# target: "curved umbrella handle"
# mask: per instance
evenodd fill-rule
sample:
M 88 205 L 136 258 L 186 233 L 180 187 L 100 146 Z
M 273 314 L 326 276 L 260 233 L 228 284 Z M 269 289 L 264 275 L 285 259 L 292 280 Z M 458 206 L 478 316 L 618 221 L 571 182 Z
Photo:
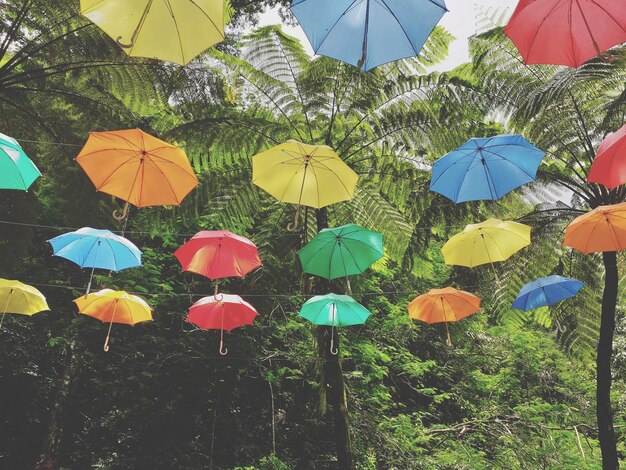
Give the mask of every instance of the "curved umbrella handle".
M 105 352 L 109 352 L 110 347 L 109 346 L 109 335 L 107 335 L 104 343 L 103 350 Z
M 121 42 L 122 36 L 118 36 L 116 39 L 116 43 L 121 47 L 126 49 L 131 48 L 135 45 L 137 39 L 140 31 L 145 21 L 154 0 L 149 0 L 147 3 L 139 22 L 135 30 L 134 31 L 129 44 L 123 43 Z
M 334 326 L 331 326 L 331 335 L 330 348 L 330 352 L 331 354 L 336 356 L 338 353 L 339 352 L 337 347 L 334 346 Z
M 112 214 L 113 218 L 118 221 L 120 222 L 124 220 L 128 215 L 129 207 L 129 202 L 126 202 L 120 214 L 119 209 L 114 210 Z
M 220 346 L 219 351 L 220 355 L 224 356 L 228 354 L 228 349 L 223 347 L 223 331 L 224 333 L 223 327 L 220 331 Z M 222 320 L 223 322 L 223 317 Z
M 288 224 L 287 229 L 290 232 L 294 232 L 299 226 L 299 222 L 301 207 L 299 204 L 297 207 L 293 222 Z

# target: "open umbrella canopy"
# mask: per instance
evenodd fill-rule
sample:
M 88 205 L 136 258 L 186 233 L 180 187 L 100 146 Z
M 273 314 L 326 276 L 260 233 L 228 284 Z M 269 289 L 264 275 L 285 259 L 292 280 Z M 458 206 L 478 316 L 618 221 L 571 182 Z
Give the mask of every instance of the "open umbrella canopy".
M 550 276 L 538 279 L 523 286 L 512 305 L 513 308 L 526 311 L 532 310 L 540 307 L 553 305 L 561 301 L 575 296 L 584 285 L 583 282 L 557 275 Z
M 26 315 L 29 316 L 49 309 L 45 297 L 38 289 L 15 280 L 0 279 L 0 307 L 2 314 L 0 318 L 0 328 L 6 313 Z
M 142 262 L 142 253 L 134 244 L 125 238 L 114 234 L 108 230 L 100 230 L 86 227 L 75 231 L 58 236 L 48 241 L 52 246 L 54 255 L 70 260 L 83 268 L 94 268 L 118 271 L 129 268 L 141 266 Z
M 462 232 L 452 237 L 444 246 L 442 252 L 446 264 L 472 267 L 495 262 L 504 261 L 517 252 L 531 243 L 530 238 L 531 228 L 526 225 L 514 222 L 497 220 L 493 218 L 481 223 L 468 225 Z
M 481 303 L 481 299 L 474 294 L 449 287 L 441 289 L 432 289 L 428 292 L 417 297 L 409 304 L 408 309 L 410 318 L 428 323 L 453 322 L 458 321 L 479 311 Z
M 225 230 L 219 231 L 205 231 L 199 232 L 177 250 L 174 254 L 182 266 L 183 270 L 200 274 L 214 280 L 231 277 L 243 277 L 250 272 L 262 266 L 256 245 L 248 239 Z
M 626 9 L 622 0 L 520 0 L 517 7 L 504 31 L 516 46 L 527 64 L 549 64 L 576 67 L 614 46 L 626 41 Z
M 352 297 L 345 295 L 331 294 L 316 296 L 308 300 L 302 307 L 298 316 L 305 318 L 315 325 L 342 327 L 363 324 L 371 314 L 367 309 L 357 302 Z
M 78 298 L 73 301 L 77 306 L 80 313 L 97 319 L 104 323 L 117 323 L 130 325 L 134 325 L 138 323 L 153 320 L 152 310 L 148 303 L 140 297 L 128 293 L 124 291 L 116 291 L 109 289 L 104 289 Z
M 491 138 L 472 138 L 465 144 L 436 161 L 433 167 L 430 189 L 445 196 L 456 203 L 477 200 L 497 200 L 516 188 L 535 180 L 537 170 L 546 153 L 536 148 L 520 135 L 499 135 Z
M 152 321 L 152 308 L 141 298 L 123 291 L 114 291 L 110 289 L 104 289 L 97 292 L 85 295 L 74 300 L 80 313 L 97 319 L 104 323 L 110 323 L 104 345 L 104 350 L 106 353 L 109 349 L 108 344 L 113 323 L 133 325 L 141 322 Z
M 26 191 L 41 174 L 35 165 L 27 156 L 19 144 L 17 140 L 0 133 L 0 189 L 13 189 Z
M 356 66 L 366 71 L 389 62 L 418 55 L 430 34 L 447 10 L 444 0 L 292 0 L 291 10 L 304 30 L 316 54 L 333 58 Z
M 106 33 L 130 56 L 153 58 L 185 65 L 200 53 L 224 39 L 225 11 L 225 0 L 175 0 L 80 0 L 81 13 L 95 23 Z
M 304 144 L 294 140 L 290 140 L 273 148 L 252 157 L 253 177 L 253 183 L 268 192 L 280 202 L 302 205 L 317 208 L 321 208 L 334 203 L 352 199 L 359 176 L 348 166 L 341 159 L 333 149 L 327 146 L 319 146 Z
M 237 295 L 223 294 L 216 296 L 210 296 L 202 298 L 193 304 L 189 310 L 187 321 L 192 323 L 205 330 L 212 329 L 219 329 L 229 331 L 247 325 L 252 325 L 258 314 L 254 307 Z
M 185 196 L 199 184 L 198 180 L 183 150 L 143 132 L 139 129 L 103 132 L 92 132 L 76 160 L 93 182 L 97 190 L 115 196 L 137 207 L 172 205 L 180 205 Z
M 383 247 L 383 238 L 382 234 L 368 230 L 355 224 L 347 224 L 339 227 L 324 229 L 314 238 L 301 249 L 298 253 L 304 272 L 322 277 L 330 280 L 351 275 L 361 274 L 375 262 L 384 256 Z
M 192 305 L 186 320 L 205 330 L 212 329 L 220 329 L 220 347 L 219 351 L 221 355 L 226 355 L 229 351 L 223 347 L 223 334 L 224 330 L 231 331 L 236 328 L 247 325 L 252 325 L 258 314 L 254 307 L 236 295 L 221 294 L 214 296 L 204 297 Z
M 593 210 L 574 219 L 567 227 L 563 245 L 571 247 L 583 253 L 606 252 L 622 251 L 626 249 L 626 203 L 616 204 L 617 205 L 600 206 Z
M 588 182 L 592 182 L 601 184 L 611 189 L 615 188 L 626 183 L 626 124 L 622 128 L 606 137 L 598 148 L 597 154 L 589 171 Z

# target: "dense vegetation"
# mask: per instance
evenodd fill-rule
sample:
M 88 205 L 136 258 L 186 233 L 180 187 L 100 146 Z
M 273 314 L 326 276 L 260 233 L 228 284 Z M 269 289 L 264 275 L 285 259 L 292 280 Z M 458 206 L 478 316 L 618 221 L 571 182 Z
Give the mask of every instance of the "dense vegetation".
M 564 226 L 578 211 L 624 198 L 623 192 L 605 193 L 583 181 L 593 150 L 604 135 L 622 125 L 626 111 L 626 49 L 615 51 L 611 61 L 596 59 L 576 71 L 544 67 L 525 67 L 495 24 L 471 41 L 473 62 L 446 74 L 430 73 L 428 67 L 445 58 L 451 34 L 437 28 L 419 60 L 407 60 L 366 74 L 327 58 L 309 58 L 298 43 L 274 27 L 261 28 L 208 53 L 187 68 L 127 57 L 101 32 L 78 14 L 78 2 L 67 0 L 0 0 L 0 131 L 18 139 L 45 175 L 29 193 L 7 192 L 0 203 L 0 276 L 33 284 L 45 293 L 52 310 L 32 317 L 7 317 L 0 333 L 1 434 L 0 461 L 3 468 L 71 468 L 75 469 L 338 468 L 337 407 L 347 402 L 351 450 L 357 469 L 600 468 L 595 389 L 595 352 L 598 339 L 603 272 L 601 257 L 572 255 L 560 246 Z M 142 294 L 155 309 L 155 322 L 131 327 L 115 326 L 109 354 L 101 352 L 105 325 L 77 314 L 72 300 L 82 293 L 89 273 L 54 257 L 45 241 L 76 226 L 122 229 L 110 214 L 120 203 L 97 192 L 73 160 L 90 131 L 137 127 L 185 147 L 202 183 L 178 208 L 132 209 L 126 235 L 144 251 L 144 268 L 97 276 L 98 285 Z M 463 226 L 493 216 L 493 204 L 471 203 L 457 206 L 428 191 L 428 164 L 473 136 L 522 131 L 534 144 L 550 152 L 538 183 L 501 201 L 497 215 L 534 225 L 533 245 L 498 267 L 499 287 L 490 269 L 452 269 L 444 265 L 439 248 Z M 340 363 L 317 352 L 325 332 L 296 317 L 300 306 L 311 294 L 345 290 L 341 282 L 327 287 L 302 274 L 295 253 L 323 224 L 336 225 L 352 221 L 384 233 L 388 257 L 353 282 L 354 297 L 374 313 L 364 326 L 342 329 Z M 227 334 L 230 355 L 220 357 L 216 332 L 200 331 L 184 321 L 188 306 L 212 288 L 202 277 L 183 273 L 172 252 L 200 229 L 230 229 L 258 243 L 265 267 L 247 278 L 226 283 L 222 291 L 240 294 L 261 312 L 256 324 Z M 251 184 L 250 156 L 289 138 L 332 146 L 361 177 L 356 199 L 317 214 L 307 210 L 301 232 L 287 233 L 295 208 L 280 205 Z M 451 326 L 454 348 L 446 347 L 442 327 L 414 324 L 406 317 L 406 304 L 420 293 L 447 284 L 478 293 L 485 303 L 481 313 Z M 577 299 L 526 315 L 508 308 L 520 287 L 533 278 L 554 273 L 570 274 L 588 283 Z M 613 400 L 618 450 L 624 458 L 625 323 L 618 314 L 613 376 Z M 242 23 L 253 19 L 263 2 L 232 2 Z M 338 370 L 343 388 L 332 376 Z

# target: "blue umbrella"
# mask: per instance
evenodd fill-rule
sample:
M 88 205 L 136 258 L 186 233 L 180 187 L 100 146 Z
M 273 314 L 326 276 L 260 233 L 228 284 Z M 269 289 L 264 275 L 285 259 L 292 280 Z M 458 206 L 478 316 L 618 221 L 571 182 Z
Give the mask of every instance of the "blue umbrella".
M 82 228 L 74 232 L 64 234 L 47 241 L 52 245 L 54 255 L 70 260 L 83 268 L 91 268 L 91 274 L 86 293 L 89 293 L 95 268 L 117 271 L 142 265 L 142 253 L 134 244 L 125 238 L 114 234 L 108 230 L 99 230 L 91 228 Z
M 546 153 L 536 148 L 520 135 L 499 135 L 488 138 L 474 138 L 436 161 L 433 168 L 430 190 L 442 194 L 456 203 L 478 200 L 497 200 L 514 189 L 535 180 L 537 170 Z
M 512 307 L 516 309 L 527 311 L 541 307 L 552 305 L 568 298 L 574 297 L 585 284 L 580 281 L 556 275 L 551 275 L 526 284 L 521 290 Z
M 292 0 L 291 10 L 306 34 L 316 54 L 333 58 L 356 66 L 366 71 L 386 63 L 408 57 L 417 56 L 432 31 L 447 10 L 444 0 Z

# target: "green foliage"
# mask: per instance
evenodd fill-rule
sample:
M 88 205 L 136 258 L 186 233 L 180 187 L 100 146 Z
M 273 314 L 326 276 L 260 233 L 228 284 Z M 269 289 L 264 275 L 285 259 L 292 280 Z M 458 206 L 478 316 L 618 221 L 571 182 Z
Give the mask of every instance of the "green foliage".
M 508 73 L 525 84 L 514 64 L 500 64 L 488 47 L 496 32 L 475 39 L 476 64 L 445 74 L 427 74 L 425 69 L 445 57 L 451 35 L 437 28 L 421 58 L 404 61 L 367 74 L 325 58 L 309 59 L 298 42 L 275 27 L 262 28 L 243 38 L 237 56 L 211 50 L 193 66 L 182 69 L 126 58 L 102 35 L 76 15 L 77 1 L 0 2 L 3 28 L 20 16 L 20 5 L 31 12 L 0 59 L 0 130 L 18 137 L 46 175 L 29 194 L 6 193 L 3 220 L 67 227 L 91 226 L 117 228 L 109 213 L 118 204 L 106 195 L 94 194 L 92 185 L 72 161 L 89 130 L 139 125 L 184 147 L 203 181 L 179 208 L 132 209 L 127 234 L 144 252 L 144 268 L 96 276 L 97 286 L 124 289 L 143 295 L 155 309 L 155 321 L 132 328 L 115 324 L 109 354 L 101 352 L 106 325 L 75 313 L 72 299 L 82 294 L 88 274 L 62 259 L 52 258 L 46 240 L 66 229 L 0 225 L 1 275 L 37 285 L 45 294 L 53 311 L 28 318 L 8 316 L 0 333 L 0 381 L 3 390 L 0 461 L 3 468 L 30 468 L 44 456 L 67 468 L 240 469 L 336 468 L 331 417 L 321 414 L 313 328 L 296 314 L 312 290 L 313 281 L 299 270 L 295 251 L 315 234 L 315 213 L 306 210 L 301 233 L 287 233 L 285 227 L 294 210 L 275 203 L 250 183 L 250 155 L 291 137 L 332 146 L 362 176 L 356 200 L 330 208 L 331 223 L 356 222 L 385 233 L 387 257 L 353 282 L 354 296 L 373 313 L 366 325 L 339 331 L 356 461 L 359 469 L 598 468 L 599 455 L 593 413 L 593 373 L 582 350 L 594 342 L 599 276 L 594 263 L 573 257 L 573 273 L 589 284 L 579 302 L 536 313 L 532 319 L 507 308 L 518 288 L 529 278 L 569 269 L 568 256 L 550 244 L 571 214 L 550 207 L 550 224 L 536 214 L 527 218 L 535 228 L 535 246 L 498 269 L 504 286 L 494 292 L 492 271 L 452 269 L 444 266 L 439 248 L 467 222 L 486 217 L 493 209 L 477 202 L 457 207 L 428 192 L 428 164 L 472 136 L 501 132 L 504 126 L 486 119 L 492 103 L 501 104 L 487 91 Z M 226 228 L 248 236 L 259 245 L 265 267 L 245 278 L 225 281 L 221 290 L 242 295 L 261 312 L 256 324 L 225 335 L 230 356 L 219 357 L 217 333 L 198 330 L 183 320 L 190 303 L 213 290 L 210 281 L 181 270 L 172 252 L 198 230 Z M 413 324 L 406 316 L 407 303 L 417 294 L 449 283 L 483 292 L 485 308 L 477 315 L 450 326 L 455 347 L 445 347 L 442 325 Z M 618 93 L 600 106 L 599 91 L 615 84 L 603 70 L 588 76 L 558 75 L 548 93 L 562 97 L 563 81 L 575 89 L 585 79 L 600 80 L 588 111 L 618 109 L 624 98 Z M 528 203 L 520 196 L 509 196 L 500 209 L 517 217 L 528 213 Z M 534 116 L 530 104 L 508 110 L 513 130 Z M 625 360 L 617 357 L 616 400 L 623 400 Z M 266 3 L 233 1 L 243 20 Z M 72 49 L 83 70 L 69 70 L 67 51 Z M 553 171 L 566 176 L 567 168 L 555 158 Z M 34 82 L 47 96 L 24 92 Z M 18 54 L 25 59 L 13 68 L 6 65 Z M 522 101 L 538 84 L 515 94 Z M 51 42 L 39 54 L 36 41 Z M 615 421 L 625 423 L 622 405 Z M 549 110 L 534 102 L 538 115 Z M 59 73 L 46 75 L 48 65 Z

